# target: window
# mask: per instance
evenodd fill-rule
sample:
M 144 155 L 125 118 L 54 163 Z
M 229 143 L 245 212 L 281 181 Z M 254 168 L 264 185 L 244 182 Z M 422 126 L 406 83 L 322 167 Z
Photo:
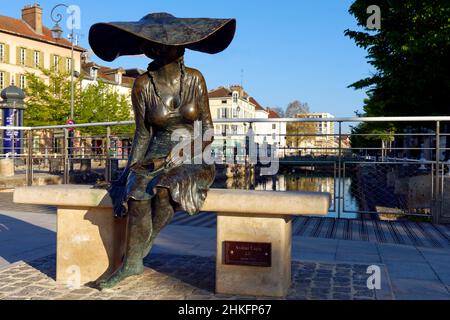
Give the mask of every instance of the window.
M 97 69 L 95 68 L 91 68 L 90 71 L 90 77 L 94 79 L 95 81 L 97 78 Z
M 227 135 L 227 125 L 223 125 L 222 128 L 222 135 L 225 136 Z
M 34 67 L 39 68 L 40 66 L 40 52 L 38 51 L 34 51 L 34 55 L 33 59 L 34 63 Z
M 19 86 L 21 89 L 25 89 L 26 83 L 26 76 L 24 75 L 20 75 L 19 79 L 20 81 Z
M 0 90 L 4 89 L 5 85 L 5 74 L 4 72 L 0 72 Z
M 276 130 L 276 124 L 272 124 L 272 129 L 275 130 Z
M 54 71 L 59 71 L 59 56 L 55 55 L 53 57 L 53 65 Z
M 20 59 L 19 61 L 20 65 L 25 65 L 26 63 L 26 49 L 24 48 L 20 48 Z
M 5 45 L 0 43 L 0 62 L 4 62 L 5 56 Z
M 71 73 L 72 69 L 72 61 L 69 57 L 67 60 L 66 58 L 66 72 Z
M 232 125 L 231 128 L 233 134 L 237 134 L 238 126 L 236 125 Z
M 221 109 L 217 109 L 217 119 L 220 119 L 221 117 Z
M 121 83 L 122 85 L 122 74 L 118 72 L 118 73 L 115 74 L 115 82 L 120 85 Z
M 233 103 L 237 103 L 238 101 L 238 93 L 237 92 L 233 92 L 232 99 L 233 97 Z
M 222 109 L 222 113 L 221 118 L 225 118 L 224 119 L 228 118 L 227 108 L 222 108 L 221 111 Z
M 221 103 L 223 104 L 227 104 L 227 100 L 222 100 Z

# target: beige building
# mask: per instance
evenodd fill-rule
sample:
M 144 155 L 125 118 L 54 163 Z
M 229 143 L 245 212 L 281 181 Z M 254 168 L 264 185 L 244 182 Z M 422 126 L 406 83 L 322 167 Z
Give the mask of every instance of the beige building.
M 28 72 L 42 75 L 41 68 L 71 71 L 71 43 L 64 38 L 58 39 L 53 38 L 50 30 L 42 24 L 43 9 L 37 4 L 24 7 L 20 19 L 4 16 L 0 16 L 0 90 L 12 84 L 22 88 L 26 87 L 26 78 L 25 74 Z M 78 46 L 74 46 L 74 71 L 80 73 L 81 71 L 81 55 L 86 50 Z
M 213 120 L 242 119 L 248 120 L 255 119 L 267 119 L 267 122 L 261 123 L 253 123 L 252 126 L 255 136 L 255 142 L 259 144 L 267 143 L 268 145 L 275 146 L 279 149 L 284 148 L 286 144 L 286 123 L 274 122 L 270 122 L 270 119 L 280 118 L 277 113 L 267 108 L 263 108 L 256 99 L 252 97 L 239 85 L 235 85 L 228 87 L 219 87 L 209 92 L 209 98 L 210 108 Z M 245 137 L 249 128 L 249 121 L 239 123 L 222 124 L 214 123 L 216 138 L 214 144 L 220 153 L 225 140 L 227 144 L 227 148 L 232 147 L 241 147 L 245 146 Z
M 335 134 L 335 124 L 331 121 L 315 121 L 313 122 L 304 122 L 290 123 L 287 127 L 288 137 L 287 141 L 288 149 L 286 153 L 289 155 L 333 155 L 337 152 L 338 143 Z M 297 118 L 312 119 L 318 120 L 323 119 L 332 119 L 336 117 L 329 113 L 304 113 L 297 115 Z
M 321 121 L 319 122 L 314 122 L 315 127 L 318 134 L 327 135 L 331 135 L 335 133 L 335 129 L 334 122 Z M 335 118 L 332 114 L 328 113 L 307 113 L 305 114 L 301 114 L 297 115 L 298 118 L 317 119 L 333 119 Z

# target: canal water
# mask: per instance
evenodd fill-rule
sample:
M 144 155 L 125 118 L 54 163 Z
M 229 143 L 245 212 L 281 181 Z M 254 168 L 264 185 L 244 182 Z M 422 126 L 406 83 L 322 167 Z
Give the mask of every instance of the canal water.
M 319 174 L 306 172 L 299 172 L 297 173 L 280 173 L 276 176 L 266 177 L 234 179 L 229 179 L 220 183 L 216 182 L 214 187 L 233 189 L 276 191 L 297 191 L 320 192 L 329 192 L 332 196 L 332 204 L 327 217 L 338 217 L 338 177 L 334 177 L 334 174 L 329 174 L 323 173 Z M 341 178 L 341 193 L 344 197 L 341 201 L 340 218 L 354 219 L 359 215 L 356 213 L 360 208 L 359 200 L 356 192 L 357 188 L 356 183 L 352 178 L 346 177 L 345 179 Z

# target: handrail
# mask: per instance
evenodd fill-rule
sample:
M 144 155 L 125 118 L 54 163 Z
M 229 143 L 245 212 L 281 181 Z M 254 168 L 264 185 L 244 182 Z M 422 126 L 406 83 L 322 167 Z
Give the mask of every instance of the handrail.
M 274 118 L 268 119 L 246 118 L 218 119 L 214 119 L 213 122 L 218 124 L 223 123 L 280 123 L 287 122 L 285 123 L 308 122 L 337 122 L 335 123 L 344 122 L 425 122 L 446 121 L 450 122 L 450 116 L 438 116 L 434 117 L 430 116 L 424 116 L 422 117 L 353 117 L 331 118 Z M 0 130 L 37 130 L 60 129 L 82 128 L 100 126 L 108 127 L 109 126 L 134 125 L 135 121 L 118 121 L 116 122 L 108 122 L 90 123 L 66 125 L 43 126 L 29 127 L 12 127 L 0 126 Z

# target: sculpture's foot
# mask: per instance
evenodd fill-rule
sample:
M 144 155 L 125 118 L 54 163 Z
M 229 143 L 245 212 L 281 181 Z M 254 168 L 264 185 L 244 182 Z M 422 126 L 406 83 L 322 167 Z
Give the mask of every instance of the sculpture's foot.
M 125 264 L 118 270 L 114 273 L 107 279 L 102 280 L 98 283 L 98 287 L 100 290 L 112 288 L 118 284 L 125 279 L 132 276 L 141 275 L 144 271 L 144 266 L 142 262 L 141 263 L 131 264 Z

